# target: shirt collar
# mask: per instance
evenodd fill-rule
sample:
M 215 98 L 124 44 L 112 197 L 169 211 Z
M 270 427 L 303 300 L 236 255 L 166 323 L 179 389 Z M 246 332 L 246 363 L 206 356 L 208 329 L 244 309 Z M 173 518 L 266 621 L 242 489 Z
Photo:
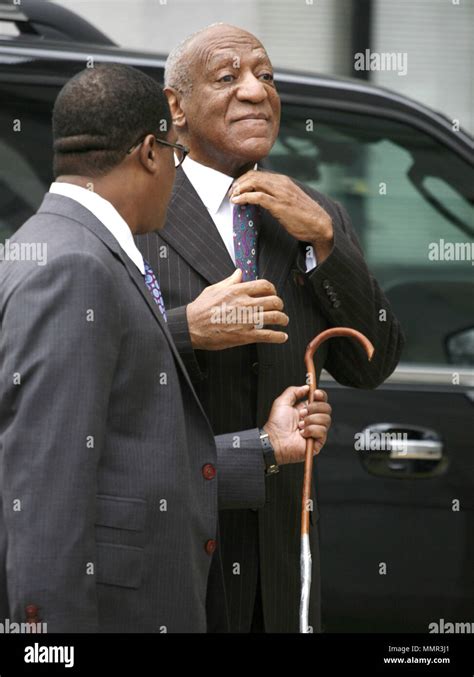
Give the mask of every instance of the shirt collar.
M 145 273 L 145 269 L 143 257 L 136 245 L 130 227 L 111 203 L 94 192 L 79 186 L 64 182 L 53 182 L 50 187 L 50 193 L 59 194 L 74 200 L 90 211 L 111 233 L 117 241 L 122 249 L 129 257 L 138 268 L 143 275 Z
M 199 163 L 187 156 L 182 165 L 183 170 L 204 204 L 211 214 L 216 214 L 220 208 L 234 180 L 234 178 L 212 168 Z M 257 162 L 253 169 L 257 169 Z
M 183 170 L 204 204 L 211 214 L 215 214 L 219 209 L 231 186 L 234 179 L 230 176 L 195 161 L 188 156 L 182 164 Z

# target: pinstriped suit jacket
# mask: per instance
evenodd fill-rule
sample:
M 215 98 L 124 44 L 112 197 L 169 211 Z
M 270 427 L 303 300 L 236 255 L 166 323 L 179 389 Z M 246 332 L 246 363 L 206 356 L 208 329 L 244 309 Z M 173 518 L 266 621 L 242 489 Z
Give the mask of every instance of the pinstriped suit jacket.
M 317 377 L 324 366 L 341 384 L 364 388 L 375 388 L 393 371 L 398 361 L 403 343 L 400 327 L 375 279 L 370 274 L 349 218 L 343 206 L 301 185 L 332 217 L 334 228 L 334 248 L 328 258 L 306 275 L 304 248 L 267 212 L 263 211 L 263 222 L 259 231 L 258 269 L 260 277 L 273 282 L 289 316 L 289 340 L 283 345 L 258 344 L 219 351 L 192 351 L 184 307 L 206 287 L 230 275 L 235 267 L 209 214 L 183 171 L 179 168 L 164 230 L 137 238 L 138 245 L 158 275 L 168 312 L 170 330 L 195 384 L 196 390 L 216 434 L 265 424 L 274 398 L 288 386 L 305 384 L 304 354 L 308 341 L 329 326 L 349 326 L 364 332 L 377 349 L 370 364 L 359 345 L 346 339 L 335 339 L 322 345 L 318 352 Z M 264 507 L 258 510 L 222 510 L 220 514 L 222 556 L 232 631 L 246 632 L 250 629 L 259 569 L 266 632 L 297 632 L 299 601 L 299 536 L 300 500 L 303 472 L 302 464 L 283 466 L 279 474 L 266 479 L 266 498 Z M 313 557 L 313 580 L 310 607 L 310 623 L 317 632 L 320 628 L 320 604 L 318 510 L 317 504 L 314 508 L 310 537 Z M 386 322 L 377 321 L 382 307 L 388 312 Z

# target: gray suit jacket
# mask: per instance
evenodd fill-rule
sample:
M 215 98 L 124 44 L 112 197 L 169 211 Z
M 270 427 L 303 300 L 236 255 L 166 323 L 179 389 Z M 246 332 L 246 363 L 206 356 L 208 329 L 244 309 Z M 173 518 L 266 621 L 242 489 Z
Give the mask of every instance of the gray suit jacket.
M 257 429 L 215 438 L 170 334 L 140 272 L 104 226 L 88 210 L 69 198 L 47 193 L 39 211 L 11 238 L 16 243 L 41 242 L 47 244 L 47 265 L 39 266 L 33 261 L 6 261 L 0 264 L 0 619 L 23 622 L 27 604 L 39 606 L 39 618 L 48 624 L 48 631 L 206 632 L 206 604 L 213 609 L 224 597 L 218 557 L 212 555 L 212 541 L 218 540 L 218 503 L 223 508 L 254 508 L 264 504 L 263 460 Z M 218 468 L 217 477 L 203 469 L 208 463 Z M 218 626 L 225 631 L 225 609 Z
M 304 248 L 265 209 L 259 233 L 258 266 L 259 276 L 273 282 L 290 318 L 288 342 L 281 345 L 258 344 L 220 351 L 192 351 L 184 309 L 205 287 L 231 275 L 235 268 L 222 239 L 207 210 L 182 170 L 178 170 L 165 230 L 136 238 L 139 246 L 153 268 L 158 271 L 169 319 L 169 328 L 192 377 L 198 394 L 215 433 L 225 433 L 238 428 L 265 424 L 273 401 L 287 386 L 305 383 L 304 353 L 308 342 L 319 332 L 330 326 L 349 326 L 364 332 L 375 345 L 376 353 L 370 364 L 359 345 L 347 339 L 335 339 L 322 345 L 318 352 L 317 377 L 324 366 L 341 384 L 372 389 L 383 382 L 396 366 L 403 344 L 401 329 L 376 281 L 368 270 L 357 238 L 344 208 L 327 197 L 301 185 L 332 217 L 335 234 L 333 251 L 326 260 L 306 275 Z M 283 466 L 280 473 L 266 479 L 266 503 L 261 510 L 222 510 L 220 517 L 222 554 L 232 630 L 246 632 L 250 630 L 258 577 L 260 573 L 266 631 L 297 632 L 300 589 L 299 537 L 303 465 Z M 310 622 L 316 632 L 320 627 L 320 573 L 318 527 L 319 511 L 315 504 L 310 536 L 313 566 Z M 378 318 L 380 309 L 387 309 L 387 319 L 381 323 Z

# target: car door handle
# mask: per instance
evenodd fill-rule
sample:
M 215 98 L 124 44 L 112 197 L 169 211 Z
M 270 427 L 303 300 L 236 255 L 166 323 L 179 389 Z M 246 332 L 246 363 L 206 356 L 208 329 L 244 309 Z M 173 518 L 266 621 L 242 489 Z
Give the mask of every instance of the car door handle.
M 408 478 L 421 477 L 427 477 L 440 474 L 447 467 L 447 460 L 444 455 L 444 447 L 442 439 L 436 431 L 423 427 L 400 423 L 378 423 L 367 426 L 360 435 L 361 444 L 356 448 L 360 453 L 360 459 L 363 466 L 370 474 L 388 477 Z
M 407 441 L 400 444 L 396 443 L 390 443 L 390 459 L 402 459 L 411 460 L 415 459 L 422 460 L 438 460 L 442 458 L 443 450 L 443 446 L 441 441 L 407 439 Z

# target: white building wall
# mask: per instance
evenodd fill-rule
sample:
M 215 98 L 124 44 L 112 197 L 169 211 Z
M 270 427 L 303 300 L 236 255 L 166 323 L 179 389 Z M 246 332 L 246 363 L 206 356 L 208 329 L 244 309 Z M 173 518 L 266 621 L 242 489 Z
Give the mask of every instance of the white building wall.
M 378 0 L 375 5 L 372 50 L 379 52 L 406 52 L 408 57 L 408 71 L 406 76 L 398 76 L 395 72 L 374 72 L 371 78 L 373 82 L 398 91 L 423 102 L 453 119 L 460 119 L 461 126 L 474 132 L 474 2 L 470 0 L 384 0 Z

